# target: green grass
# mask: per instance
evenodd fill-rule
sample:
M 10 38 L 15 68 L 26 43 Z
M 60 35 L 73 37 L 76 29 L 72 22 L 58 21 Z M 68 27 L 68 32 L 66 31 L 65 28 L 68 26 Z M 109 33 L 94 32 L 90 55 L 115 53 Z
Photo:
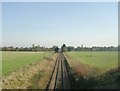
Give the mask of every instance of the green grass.
M 72 83 L 71 86 L 71 88 L 75 89 L 76 88 L 81 88 L 79 89 L 88 88 L 95 88 L 104 89 L 109 88 L 107 89 L 112 88 L 117 88 L 117 85 L 119 81 L 118 78 L 119 80 L 119 73 L 117 69 L 118 65 L 118 52 L 112 51 L 114 52 L 104 52 L 100 51 L 102 52 L 92 52 L 94 53 L 88 52 L 67 52 L 67 56 L 70 61 L 68 62 L 70 62 L 72 66 L 71 67 L 75 69 L 71 70 L 70 69 L 69 75 L 70 83 Z M 86 74 L 81 75 L 81 73 L 84 73 L 86 71 Z M 85 68 L 81 65 L 87 66 Z M 77 77 L 78 81 L 75 80 Z M 86 70 L 85 69 L 87 68 L 88 66 L 88 69 Z M 85 65 L 86 64 L 88 65 Z
M 44 56 L 47 56 L 51 54 L 53 52 L 2 52 L 2 74 L 5 75 L 3 74 L 8 73 L 14 70 L 16 70 L 16 69 L 31 63 L 35 61 L 37 61 L 44 58 Z
M 67 52 L 67 54 L 74 60 L 72 61 L 79 60 L 79 62 L 90 65 L 91 66 L 93 66 L 103 70 L 106 71 L 110 69 L 116 68 L 118 65 L 118 52 L 92 52 L 92 54 L 89 52 Z

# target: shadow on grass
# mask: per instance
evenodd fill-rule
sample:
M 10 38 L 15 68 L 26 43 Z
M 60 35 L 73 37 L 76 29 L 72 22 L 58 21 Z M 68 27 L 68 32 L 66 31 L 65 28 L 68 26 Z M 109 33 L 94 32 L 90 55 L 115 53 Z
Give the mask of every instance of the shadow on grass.
M 70 67 L 68 62 L 67 61 L 66 59 L 65 61 L 68 73 L 70 85 L 71 89 L 118 89 L 118 84 L 120 84 L 119 79 L 120 81 L 120 72 L 119 74 L 118 69 L 113 69 L 101 75 L 95 76 L 89 76 L 91 77 L 87 76 L 87 77 L 84 75 L 80 75 L 73 70 L 74 69 Z
M 37 75 L 36 73 L 32 78 L 31 80 L 32 84 L 31 86 L 26 89 L 40 89 L 39 82 L 39 81 L 43 76 L 44 72 L 43 71 L 39 71 Z

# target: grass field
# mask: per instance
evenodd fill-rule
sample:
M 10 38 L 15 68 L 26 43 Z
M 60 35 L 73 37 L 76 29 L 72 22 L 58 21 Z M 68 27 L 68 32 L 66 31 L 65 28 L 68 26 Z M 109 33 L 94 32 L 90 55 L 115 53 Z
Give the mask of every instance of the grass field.
M 45 57 L 46 56 L 50 55 L 52 52 L 2 52 L 2 74 L 5 75 L 3 74 L 8 73 L 14 70 L 23 66 L 31 63 L 35 61 L 37 61 Z
M 79 62 L 90 65 L 91 66 L 98 67 L 96 68 L 103 69 L 104 71 L 115 68 L 118 66 L 118 52 L 91 52 L 93 53 L 87 52 L 68 52 L 67 55 L 68 55 L 74 60 L 72 61 L 79 60 Z
M 86 88 L 92 88 L 103 89 L 108 88 L 106 89 L 113 88 L 119 88 L 117 87 L 118 81 L 119 76 L 118 78 L 119 73 L 117 69 L 118 65 L 118 52 L 92 52 L 94 53 L 88 52 L 67 52 L 66 55 L 67 58 L 71 68 L 69 68 L 70 73 L 69 74 L 71 84 L 71 88 L 77 88 L 81 89 Z M 75 80 L 77 77 L 77 81 Z

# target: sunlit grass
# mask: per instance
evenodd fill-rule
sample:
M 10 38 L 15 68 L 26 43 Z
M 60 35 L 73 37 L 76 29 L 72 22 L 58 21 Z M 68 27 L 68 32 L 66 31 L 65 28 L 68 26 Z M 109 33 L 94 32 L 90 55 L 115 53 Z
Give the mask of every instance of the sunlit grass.
M 97 67 L 103 70 L 107 70 L 112 69 L 118 67 L 118 52 L 91 52 L 93 53 L 89 52 L 68 52 L 67 54 L 74 60 L 72 61 L 79 60 L 79 62 L 90 65 L 91 66 Z
M 9 72 L 21 67 L 28 64 L 32 63 L 32 62 L 40 60 L 52 53 L 53 52 L 3 52 L 2 55 L 2 70 L 3 76 L 5 73 L 9 73 Z

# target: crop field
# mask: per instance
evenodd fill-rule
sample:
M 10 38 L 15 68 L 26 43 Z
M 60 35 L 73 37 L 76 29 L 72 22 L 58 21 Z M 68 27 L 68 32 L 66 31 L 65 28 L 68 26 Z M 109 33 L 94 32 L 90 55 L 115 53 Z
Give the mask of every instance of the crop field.
M 43 58 L 48 56 L 53 52 L 3 52 L 2 55 L 2 71 L 3 75 L 6 73 L 8 73 L 14 70 L 16 70 L 16 69 L 31 63 L 35 61 L 37 61 L 43 59 Z
M 89 66 L 93 66 L 99 68 L 100 69 L 104 69 L 102 70 L 106 71 L 110 69 L 116 68 L 118 65 L 118 52 L 91 52 L 93 53 L 89 52 L 69 52 L 67 53 L 73 60 L 74 61 L 78 60 L 80 63 L 88 64 Z

